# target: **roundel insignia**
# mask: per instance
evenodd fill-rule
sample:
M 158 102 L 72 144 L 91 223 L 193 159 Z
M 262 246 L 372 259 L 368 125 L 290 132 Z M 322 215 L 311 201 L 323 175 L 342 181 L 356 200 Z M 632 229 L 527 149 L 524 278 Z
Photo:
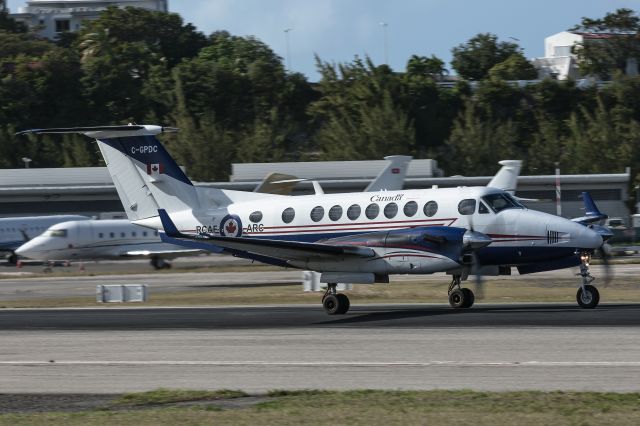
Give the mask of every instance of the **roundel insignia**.
M 242 225 L 241 221 L 239 217 L 235 215 L 227 215 L 222 219 L 220 227 L 220 233 L 222 236 L 233 237 L 240 237 L 242 234 Z

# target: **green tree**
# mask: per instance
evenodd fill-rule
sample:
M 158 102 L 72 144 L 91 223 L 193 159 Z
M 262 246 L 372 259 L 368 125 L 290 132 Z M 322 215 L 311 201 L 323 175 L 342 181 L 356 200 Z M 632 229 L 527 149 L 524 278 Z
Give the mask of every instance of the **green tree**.
M 496 35 L 489 33 L 482 33 L 475 36 L 465 43 L 453 48 L 451 65 L 461 77 L 471 80 L 481 80 L 487 77 L 489 70 L 498 64 L 505 61 L 512 55 L 521 51 L 517 44 L 506 42 L 499 42 Z
M 409 76 L 428 76 L 438 80 L 442 80 L 443 76 L 449 74 L 448 70 L 446 69 L 444 61 L 434 55 L 430 57 L 412 55 L 407 64 L 406 71 Z
M 583 18 L 581 24 L 574 27 L 573 31 L 585 32 L 584 41 L 573 48 L 578 57 L 580 70 L 583 75 L 596 75 L 603 79 L 608 79 L 616 73 L 626 73 L 628 62 L 631 58 L 640 62 L 640 19 L 632 9 L 621 8 L 612 13 L 607 13 L 604 18 L 597 19 Z
M 537 78 L 538 73 L 532 63 L 527 60 L 521 52 L 518 52 L 511 55 L 505 60 L 495 65 L 489 70 L 488 75 L 491 78 L 495 78 L 505 80 L 533 80 Z

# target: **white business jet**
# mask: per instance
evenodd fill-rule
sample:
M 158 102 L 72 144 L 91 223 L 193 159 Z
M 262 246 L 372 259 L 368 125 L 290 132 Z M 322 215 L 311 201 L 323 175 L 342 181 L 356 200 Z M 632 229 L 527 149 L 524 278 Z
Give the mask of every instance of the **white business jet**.
M 156 269 L 170 268 L 170 264 L 166 260 L 178 257 L 201 254 L 202 250 L 190 249 L 170 244 L 163 243 L 160 239 L 156 230 L 152 230 L 132 224 L 127 220 L 88 220 L 86 221 L 70 221 L 57 224 L 49 228 L 41 235 L 25 243 L 15 251 L 17 255 L 35 260 L 46 261 L 89 261 L 146 258 L 151 259 L 151 265 Z
M 16 217 L 4 218 L 0 218 L 0 252 L 8 252 L 7 261 L 12 264 L 16 264 L 18 255 L 14 251 L 26 242 L 40 235 L 51 226 L 58 223 L 74 220 L 88 220 L 89 217 L 78 215 L 54 215 L 50 216 Z
M 470 187 L 294 196 L 285 196 L 195 187 L 155 136 L 176 129 L 153 126 L 116 126 L 32 130 L 21 133 L 80 133 L 96 139 L 128 216 L 133 223 L 153 229 L 162 229 L 161 239 L 168 243 L 251 259 L 270 264 L 318 271 L 328 287 L 322 305 L 328 314 L 345 314 L 349 308 L 348 296 L 336 292 L 336 282 L 366 283 L 389 282 L 389 274 L 428 274 L 445 271 L 453 276 L 449 289 L 449 303 L 456 308 L 469 308 L 474 302 L 473 291 L 460 285 L 471 273 L 508 274 L 516 266 L 521 274 L 580 265 L 582 280 L 575 299 L 583 308 L 594 308 L 599 303 L 599 295 L 589 271 L 589 260 L 595 250 L 599 250 L 610 233 L 604 228 L 593 224 L 604 217 L 586 195 L 587 215 L 575 221 L 527 209 L 507 191 L 489 187 Z

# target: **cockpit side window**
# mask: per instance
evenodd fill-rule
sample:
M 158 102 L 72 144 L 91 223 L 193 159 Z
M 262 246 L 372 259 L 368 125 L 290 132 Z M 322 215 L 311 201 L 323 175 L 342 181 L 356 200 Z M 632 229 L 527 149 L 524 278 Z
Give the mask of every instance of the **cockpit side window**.
M 481 214 L 488 214 L 489 212 L 489 210 L 487 206 L 482 202 L 480 202 L 479 205 L 478 212 Z
M 475 213 L 476 207 L 476 200 L 474 199 L 465 199 L 461 201 L 460 202 L 458 206 L 458 210 L 461 215 L 471 215 Z
M 524 209 L 524 206 L 520 203 L 508 193 L 496 193 L 494 194 L 490 194 L 483 197 L 482 198 L 495 213 L 498 213 L 503 210 L 516 208 L 517 209 Z
M 48 230 L 46 233 L 47 236 L 52 237 L 59 237 L 66 238 L 68 234 L 68 231 L 65 229 L 57 229 L 53 230 Z

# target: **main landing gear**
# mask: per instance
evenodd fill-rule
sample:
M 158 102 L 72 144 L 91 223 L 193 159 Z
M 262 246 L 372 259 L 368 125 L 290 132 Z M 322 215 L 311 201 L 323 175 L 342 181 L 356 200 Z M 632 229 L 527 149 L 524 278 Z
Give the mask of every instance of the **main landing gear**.
M 329 315 L 341 315 L 346 313 L 349 309 L 350 305 L 350 301 L 346 295 L 341 293 L 337 293 L 336 289 L 337 285 L 336 283 L 327 283 L 327 290 L 324 295 L 322 299 L 322 303 L 325 310 Z
M 589 268 L 590 254 L 586 253 L 582 253 L 581 258 L 580 273 L 576 274 L 582 278 L 582 283 L 576 294 L 576 299 L 579 306 L 586 309 L 593 309 L 598 305 L 600 298 L 597 288 L 590 284 L 596 279 L 589 273 Z
M 448 290 L 448 296 L 450 305 L 454 308 L 469 308 L 473 305 L 475 300 L 475 296 L 473 292 L 469 289 L 460 287 L 461 279 L 461 275 L 453 275 L 453 278 Z

